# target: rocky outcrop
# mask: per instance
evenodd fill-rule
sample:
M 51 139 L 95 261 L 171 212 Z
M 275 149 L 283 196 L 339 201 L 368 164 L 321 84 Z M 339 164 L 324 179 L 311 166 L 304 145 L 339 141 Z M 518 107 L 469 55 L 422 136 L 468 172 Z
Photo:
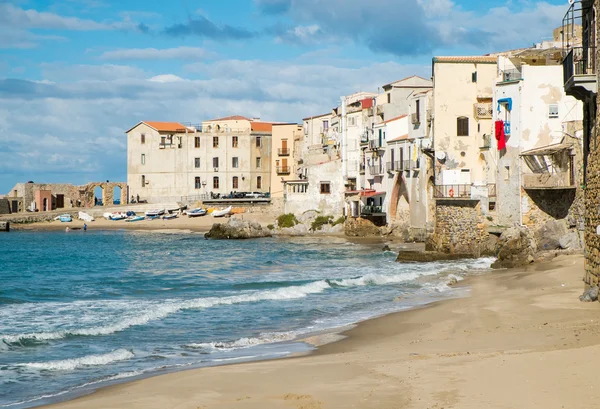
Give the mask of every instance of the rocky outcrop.
M 540 228 L 536 230 L 534 235 L 537 244 L 537 248 L 541 251 L 548 251 L 562 248 L 559 241 L 569 233 L 569 229 L 565 220 L 550 220 L 542 225 Z
M 367 219 L 359 218 L 349 218 L 344 225 L 344 229 L 345 235 L 355 237 L 381 236 L 381 232 L 380 228 Z
M 593 286 L 589 288 L 579 297 L 580 301 L 585 302 L 593 302 L 598 300 L 599 292 L 599 287 L 597 286 Z
M 566 249 L 573 250 L 579 250 L 583 249 L 581 237 L 577 231 L 572 231 L 567 234 L 559 239 L 559 245 L 561 249 L 568 250 Z
M 521 266 L 529 264 L 535 260 L 534 256 L 537 250 L 536 242 L 533 234 L 527 227 L 512 227 L 503 232 L 499 239 L 497 247 L 498 251 L 496 262 L 492 264 L 492 268 L 509 268 Z
M 249 222 L 234 218 L 230 218 L 227 223 L 218 223 L 214 224 L 209 232 L 205 234 L 205 238 L 214 239 L 247 239 L 256 238 L 271 237 L 272 235 L 270 231 L 262 228 L 260 224 L 253 222 Z
M 402 250 L 404 251 L 400 251 L 396 260 L 398 262 L 422 262 L 443 261 L 454 260 L 467 259 L 471 259 L 475 256 L 471 253 L 456 253 L 452 254 L 433 251 L 406 251 Z

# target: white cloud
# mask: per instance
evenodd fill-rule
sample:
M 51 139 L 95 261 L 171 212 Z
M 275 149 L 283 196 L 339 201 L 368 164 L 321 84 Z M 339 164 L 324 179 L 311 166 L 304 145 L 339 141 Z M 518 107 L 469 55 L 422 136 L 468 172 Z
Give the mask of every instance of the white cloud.
M 40 12 L 34 9 L 22 9 L 14 6 L 8 3 L 0 4 L 0 24 L 7 26 L 18 27 L 22 29 L 55 29 L 81 31 L 109 30 L 114 28 L 111 25 L 97 22 L 92 20 L 73 17 L 66 17 L 50 12 Z
M 158 75 L 152 77 L 148 80 L 152 82 L 165 83 L 176 82 L 180 81 L 184 81 L 184 79 L 175 75 L 171 74 L 164 74 L 162 75 Z
M 159 49 L 153 48 L 144 48 L 122 49 L 106 51 L 99 57 L 104 60 L 200 60 L 214 57 L 216 54 L 199 47 L 191 47 L 182 46 L 174 48 Z

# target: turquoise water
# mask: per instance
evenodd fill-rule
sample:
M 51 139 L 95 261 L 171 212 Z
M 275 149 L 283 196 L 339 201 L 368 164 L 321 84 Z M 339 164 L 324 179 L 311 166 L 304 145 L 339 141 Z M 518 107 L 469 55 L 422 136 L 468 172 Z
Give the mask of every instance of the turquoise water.
M 456 295 L 458 290 L 445 286 L 450 272 L 460 278 L 468 272 L 488 268 L 491 261 L 486 259 L 466 262 L 412 264 L 395 263 L 395 253 L 381 251 L 381 246 L 358 245 L 342 239 L 266 239 L 247 241 L 208 241 L 198 234 L 163 234 L 143 232 L 11 232 L 0 236 L 0 407 L 21 408 L 67 399 L 108 384 L 181 369 L 278 357 L 312 349 L 298 339 L 304 335 L 339 327 L 375 316 Z

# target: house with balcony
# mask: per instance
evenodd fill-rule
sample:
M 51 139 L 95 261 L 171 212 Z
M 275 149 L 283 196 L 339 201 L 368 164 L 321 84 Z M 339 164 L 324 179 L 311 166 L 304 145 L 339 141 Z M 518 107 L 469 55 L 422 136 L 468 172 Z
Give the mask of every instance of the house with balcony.
M 284 194 L 284 184 L 285 180 L 294 180 L 298 178 L 297 174 L 298 168 L 298 155 L 295 150 L 299 145 L 295 142 L 300 140 L 303 136 L 303 126 L 295 123 L 278 123 L 273 125 L 272 129 L 271 148 L 271 156 L 272 160 L 271 167 L 270 185 L 271 191 L 271 198 L 282 198 Z
M 497 156 L 496 190 L 498 199 L 496 206 L 497 222 L 502 225 L 521 224 L 535 226 L 550 219 L 579 218 L 577 203 L 582 201 L 582 172 L 576 171 L 577 164 L 582 164 L 583 104 L 574 97 L 567 95 L 562 86 L 561 49 L 551 45 L 546 48 L 540 43 L 534 47 L 498 57 L 498 76 L 494 92 L 494 108 L 495 138 L 488 151 Z
M 432 148 L 431 153 L 435 155 L 433 162 L 435 187 L 434 194 L 436 200 L 481 200 L 481 209 L 484 214 L 489 211 L 489 192 L 493 192 L 496 174 L 496 158 L 488 153 L 492 133 L 493 91 L 497 76 L 497 56 L 446 56 L 433 58 L 433 80 L 434 84 L 432 102 Z
M 588 285 L 598 285 L 600 278 L 600 239 L 598 226 L 600 225 L 600 161 L 600 148 L 596 141 L 596 128 L 599 120 L 597 108 L 598 74 L 598 51 L 597 16 L 600 9 L 600 2 L 596 0 L 572 0 L 562 22 L 562 57 L 564 90 L 566 94 L 574 97 L 582 102 L 583 124 L 583 180 L 585 203 L 584 237 L 585 241 L 585 269 L 584 282 Z

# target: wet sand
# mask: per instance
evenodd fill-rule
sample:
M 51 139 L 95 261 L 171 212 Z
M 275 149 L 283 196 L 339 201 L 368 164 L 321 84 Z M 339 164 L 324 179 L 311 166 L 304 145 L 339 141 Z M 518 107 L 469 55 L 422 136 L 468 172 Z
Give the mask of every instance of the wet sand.
M 464 284 L 472 288 L 470 297 L 436 303 L 424 308 L 393 314 L 364 322 L 346 333 L 342 341 L 321 346 L 316 353 L 307 356 L 178 372 L 105 388 L 85 397 L 51 406 L 55 408 L 144 408 L 243 409 L 282 408 L 314 409 L 321 408 L 563 408 L 586 407 L 597 399 L 597 357 L 600 352 L 600 303 L 580 303 L 578 297 L 582 292 L 583 256 L 560 256 L 547 263 L 535 264 L 525 269 L 505 270 L 471 278 Z

